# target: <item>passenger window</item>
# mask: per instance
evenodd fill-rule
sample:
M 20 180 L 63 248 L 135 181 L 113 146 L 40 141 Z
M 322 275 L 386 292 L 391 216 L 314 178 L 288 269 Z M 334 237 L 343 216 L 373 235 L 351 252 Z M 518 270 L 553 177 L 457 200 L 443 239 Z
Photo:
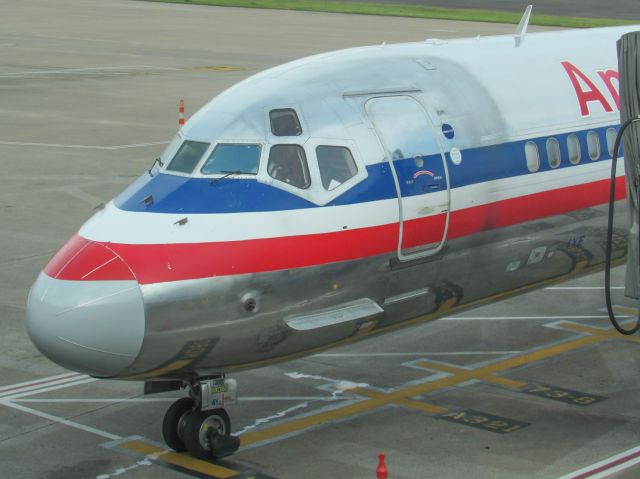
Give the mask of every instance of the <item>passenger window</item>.
M 533 173 L 538 171 L 540 166 L 540 160 L 538 148 L 536 144 L 532 141 L 528 141 L 525 145 L 525 152 L 527 167 L 529 171 Z
M 581 159 L 581 153 L 580 144 L 578 138 L 575 134 L 570 134 L 567 138 L 567 145 L 569 157 L 569 161 L 574 165 L 579 163 Z
M 180 147 L 175 155 L 167 167 L 167 170 L 190 174 L 192 172 L 199 161 L 210 145 L 209 143 L 186 140 Z
M 298 145 L 275 145 L 270 150 L 267 168 L 268 174 L 275 179 L 303 189 L 308 188 L 311 182 L 305 153 L 303 148 Z
M 302 134 L 302 129 L 296 111 L 292 109 L 278 109 L 270 111 L 270 121 L 272 134 L 276 136 L 298 136 Z
M 349 149 L 345 147 L 333 146 L 317 146 L 316 152 L 320 174 L 323 186 L 327 190 L 332 190 L 357 174 L 357 167 Z
M 547 156 L 548 162 L 551 168 L 556 168 L 560 165 L 561 161 L 561 155 L 559 143 L 556 138 L 548 138 L 546 144 Z
M 589 131 L 587 134 L 587 143 L 589 156 L 592 161 L 599 160 L 601 153 L 600 147 L 600 143 L 598 135 L 595 131 Z
M 609 156 L 612 158 L 614 153 L 614 148 L 617 135 L 617 132 L 615 128 L 608 128 L 606 131 L 606 137 Z
M 257 174 L 261 150 L 260 145 L 252 144 L 218 144 L 200 171 L 204 174 L 227 174 L 232 173 Z

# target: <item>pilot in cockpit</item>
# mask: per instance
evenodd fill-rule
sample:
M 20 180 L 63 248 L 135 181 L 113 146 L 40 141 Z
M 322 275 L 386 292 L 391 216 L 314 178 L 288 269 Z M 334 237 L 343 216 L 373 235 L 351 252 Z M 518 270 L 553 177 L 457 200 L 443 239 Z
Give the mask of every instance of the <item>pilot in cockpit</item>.
M 278 180 L 300 188 L 307 188 L 310 183 L 308 171 L 306 165 L 306 157 L 302 148 L 298 145 L 276 145 L 272 147 L 269 158 L 268 171 L 269 175 Z

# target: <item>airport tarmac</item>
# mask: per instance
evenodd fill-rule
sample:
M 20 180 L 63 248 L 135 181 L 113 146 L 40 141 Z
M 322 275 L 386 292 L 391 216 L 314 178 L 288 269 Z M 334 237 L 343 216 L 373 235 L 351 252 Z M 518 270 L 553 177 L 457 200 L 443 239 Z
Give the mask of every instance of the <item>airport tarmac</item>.
M 389 478 L 459 478 L 637 477 L 640 473 L 640 415 L 637 408 L 640 339 L 612 333 L 605 317 L 601 272 L 471 310 L 302 359 L 237 374 L 241 401 L 229 408 L 235 433 L 242 437 L 242 449 L 228 460 L 212 463 L 165 452 L 160 429 L 163 412 L 179 394 L 172 393 L 143 397 L 140 383 L 97 380 L 62 369 L 41 356 L 30 343 L 23 324 L 27 291 L 46 261 L 100 203 L 109 200 L 148 167 L 177 129 L 179 99 L 184 98 L 188 116 L 225 87 L 269 66 L 318 52 L 355 45 L 513 32 L 515 26 L 393 18 L 217 8 L 117 0 L 32 0 L 28 2 L 0 1 L 0 165 L 0 431 L 0 478 L 184 478 L 189 477 L 374 478 L 378 452 L 386 453 Z M 620 315 L 635 313 L 616 288 L 614 302 Z M 616 268 L 613 278 L 618 289 L 624 283 L 624 269 Z

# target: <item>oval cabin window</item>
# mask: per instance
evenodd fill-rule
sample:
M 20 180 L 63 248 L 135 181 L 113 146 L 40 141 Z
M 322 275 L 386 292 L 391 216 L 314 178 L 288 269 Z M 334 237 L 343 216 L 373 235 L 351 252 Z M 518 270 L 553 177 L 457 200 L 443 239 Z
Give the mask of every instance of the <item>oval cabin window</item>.
M 589 156 L 592 161 L 599 160 L 601 153 L 600 147 L 600 143 L 598 135 L 595 131 L 589 131 L 587 134 L 587 144 Z
M 556 138 L 548 138 L 546 144 L 547 156 L 548 162 L 551 168 L 556 168 L 560 166 L 561 160 L 561 155 L 559 143 Z
M 578 137 L 574 134 L 570 134 L 567 138 L 567 145 L 569 160 L 574 165 L 579 163 L 581 159 L 581 154 L 580 143 Z
M 608 128 L 606 131 L 606 136 L 608 152 L 610 157 L 612 158 L 614 153 L 614 148 L 617 135 L 617 132 L 615 128 Z
M 529 171 L 533 173 L 538 171 L 540 167 L 540 160 L 539 151 L 537 145 L 532 141 L 528 141 L 525 145 L 525 152 L 527 167 Z

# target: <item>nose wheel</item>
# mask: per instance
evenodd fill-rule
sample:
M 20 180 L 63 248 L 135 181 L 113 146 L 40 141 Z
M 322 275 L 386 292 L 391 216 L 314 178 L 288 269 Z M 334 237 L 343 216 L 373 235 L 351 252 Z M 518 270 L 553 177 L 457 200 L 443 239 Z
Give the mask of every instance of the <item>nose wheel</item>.
M 231 427 L 229 415 L 223 408 L 203 411 L 194 411 L 187 417 L 184 432 L 184 443 L 188 451 L 194 456 L 201 459 L 226 457 L 236 451 L 239 445 L 239 439 L 230 435 Z
M 190 397 L 184 397 L 173 403 L 166 412 L 164 418 L 162 428 L 163 438 L 168 446 L 177 452 L 182 452 L 187 450 L 184 440 L 184 433 L 187 419 L 192 413 L 196 401 Z
M 196 458 L 203 459 L 222 458 L 230 455 L 239 449 L 240 442 L 239 438 L 231 435 L 231 423 L 229 415 L 223 407 L 202 409 L 203 401 L 200 387 L 190 386 L 190 397 L 184 397 L 174 402 L 165 413 L 162 429 L 163 437 L 167 445 L 176 452 L 182 452 L 187 451 Z

